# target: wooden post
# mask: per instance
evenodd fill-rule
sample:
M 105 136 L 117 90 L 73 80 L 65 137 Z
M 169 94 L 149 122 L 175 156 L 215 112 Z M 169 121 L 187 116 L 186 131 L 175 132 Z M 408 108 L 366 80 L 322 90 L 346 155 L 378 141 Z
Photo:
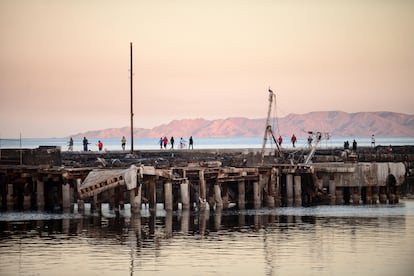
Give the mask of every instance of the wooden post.
M 294 205 L 298 207 L 302 206 L 302 198 L 301 181 L 301 176 L 299 175 L 295 175 L 294 178 L 294 195 L 295 193 L 294 200 Z
M 9 211 L 13 210 L 14 204 L 14 185 L 12 184 L 8 184 L 7 187 L 7 210 Z
M 200 210 L 204 210 L 206 207 L 206 185 L 204 175 L 204 170 L 200 170 L 199 173 L 199 185 L 200 193 L 199 204 L 199 208 Z
M 353 205 L 359 205 L 360 203 L 361 196 L 360 195 L 360 187 L 353 187 L 352 191 L 353 191 L 352 197 Z
M 23 209 L 26 210 L 30 210 L 31 206 L 32 188 L 30 183 L 26 182 L 24 186 L 23 199 L 24 197 L 23 204 Z
M 141 207 L 141 193 L 142 185 L 137 183 L 137 184 L 136 188 L 131 190 L 130 193 L 131 212 L 136 214 L 140 213 Z
M 228 209 L 229 205 L 229 197 L 227 183 L 222 183 L 221 187 L 222 189 L 222 197 L 223 207 L 224 209 Z
M 272 168 L 271 178 L 271 182 L 274 183 L 274 193 L 275 203 L 275 207 L 280 207 L 281 203 L 280 192 L 280 181 L 279 170 L 275 168 Z
M 148 198 L 149 204 L 149 209 L 153 211 L 156 209 L 156 179 L 155 177 L 151 177 L 149 180 L 149 200 Z
M 366 191 L 365 198 L 366 198 L 365 200 L 366 204 L 373 204 L 372 195 L 372 187 L 370 186 L 366 186 Z
M 286 184 L 287 194 L 286 192 L 287 198 L 287 206 L 290 207 L 293 205 L 293 175 L 291 174 L 287 174 L 286 177 Z
M 337 186 L 336 191 L 336 195 L 335 193 L 336 200 L 336 204 L 338 205 L 342 205 L 344 204 L 344 200 L 343 187 L 339 187 L 339 189 Z
M 182 233 L 187 234 L 189 231 L 189 222 L 190 212 L 189 208 L 185 208 L 187 209 L 183 209 L 181 213 L 181 229 Z
M 166 208 L 165 221 L 165 238 L 170 239 L 168 238 L 172 238 L 173 234 L 173 222 L 172 207 L 172 203 L 171 206 L 171 210 L 167 210 Z
M 173 203 L 172 186 L 172 182 L 169 180 L 167 180 L 164 184 L 164 195 L 165 199 L 164 208 L 166 211 L 172 211 L 173 209 Z
M 244 180 L 240 180 L 239 182 L 238 180 L 238 208 L 241 210 L 245 209 L 245 182 Z
M 184 209 L 186 210 L 190 208 L 190 204 L 189 189 L 189 184 L 187 179 L 180 184 L 181 197 L 182 209 Z
M 329 179 L 329 191 L 330 203 L 331 205 L 335 205 L 336 203 L 336 186 L 335 179 Z
M 214 186 L 214 198 L 216 209 L 219 208 L 223 208 L 223 204 L 221 194 L 221 188 L 219 183 L 216 183 Z
M 96 194 L 94 195 L 93 196 L 93 201 L 91 205 L 91 211 L 92 213 L 96 213 L 100 214 L 101 212 L 101 205 L 99 201 L 98 203 L 98 195 Z
M 377 204 L 379 200 L 378 191 L 378 187 L 376 186 L 372 186 L 372 204 Z
M 261 208 L 261 198 L 259 182 L 258 181 L 254 181 L 253 184 L 253 190 L 254 204 L 254 208 L 257 209 Z
M 85 209 L 84 201 L 82 199 L 78 199 L 77 201 L 78 209 L 78 213 L 83 213 Z M 76 183 L 77 191 L 79 192 L 81 184 L 81 181 L 83 181 L 79 178 L 76 179 Z
M 265 176 L 260 175 L 261 179 L 263 176 L 263 181 L 266 188 L 267 186 L 267 200 L 266 204 L 268 208 L 274 208 L 275 206 L 275 196 L 274 198 L 275 190 L 275 184 L 273 180 L 272 182 L 272 175 L 271 177 L 272 171 L 273 170 L 269 171 L 268 171 Z
M 37 193 L 36 195 L 37 207 L 38 211 L 44 211 L 45 202 L 44 191 L 44 182 L 39 179 L 37 179 L 36 182 L 37 187 L 36 188 Z

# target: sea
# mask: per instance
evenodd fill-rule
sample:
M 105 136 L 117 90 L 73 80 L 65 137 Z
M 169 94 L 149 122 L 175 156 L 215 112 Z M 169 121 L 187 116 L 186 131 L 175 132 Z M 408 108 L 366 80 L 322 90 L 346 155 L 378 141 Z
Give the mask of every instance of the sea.
M 258 149 L 262 147 L 263 143 L 263 137 L 241 138 L 201 138 L 193 137 L 195 149 L 220 149 L 247 148 Z M 36 148 L 40 146 L 56 146 L 60 147 L 62 151 L 68 150 L 69 138 L 28 138 L 4 139 L 0 139 L 0 148 Z M 358 146 L 371 146 L 371 137 L 332 137 L 327 140 L 323 139 L 318 146 L 320 148 L 330 148 L 343 147 L 345 141 L 349 141 L 352 146 L 352 141 L 355 140 Z M 121 150 L 121 138 L 88 138 L 89 143 L 89 150 L 94 151 L 98 151 L 98 140 L 103 142 L 103 149 L 107 151 L 112 151 Z M 375 137 L 376 145 L 390 146 L 414 145 L 414 137 Z M 134 138 L 134 150 L 154 150 L 160 148 L 159 142 L 159 138 Z M 307 147 L 307 137 L 297 137 L 296 148 Z M 83 150 L 82 138 L 75 139 L 73 148 L 74 152 Z M 290 137 L 283 137 L 282 148 L 291 148 L 293 147 L 290 141 Z M 175 148 L 179 149 L 179 138 L 175 137 Z M 271 147 L 275 145 L 269 138 L 266 147 Z M 128 138 L 126 148 L 130 150 L 130 143 Z M 184 138 L 186 143 L 186 149 L 188 145 L 188 138 Z
M 92 212 L 87 204 L 85 212 L 78 212 L 76 206 L 73 213 L 25 211 L 0 212 L 0 275 L 62 275 L 116 275 L 210 275 L 214 276 L 229 275 L 348 275 L 403 276 L 414 275 L 414 200 L 402 199 L 395 205 L 326 205 L 310 207 L 287 207 L 238 210 L 192 211 L 180 210 L 167 213 L 159 203 L 155 212 L 150 212 L 143 204 L 141 214 L 132 214 L 128 204 L 117 214 L 104 204 L 101 216 Z M 224 148 L 261 148 L 262 138 L 207 139 L 194 137 L 194 147 L 199 149 Z M 22 139 L 1 139 L 1 148 L 35 148 L 39 146 L 58 146 L 67 151 L 67 139 Z M 359 146 L 370 146 L 370 137 L 340 137 L 321 142 L 320 147 L 341 147 L 344 141 L 356 139 Z M 376 137 L 376 145 L 414 145 L 414 137 Z M 138 139 L 134 140 L 136 149 L 159 149 L 158 139 Z M 120 139 L 102 139 L 106 150 L 120 150 Z M 306 146 L 306 136 L 298 140 L 298 147 Z M 90 139 L 92 150 L 97 150 L 97 139 Z M 75 150 L 81 150 L 81 140 L 75 140 Z M 282 146 L 291 147 L 290 143 L 283 143 Z

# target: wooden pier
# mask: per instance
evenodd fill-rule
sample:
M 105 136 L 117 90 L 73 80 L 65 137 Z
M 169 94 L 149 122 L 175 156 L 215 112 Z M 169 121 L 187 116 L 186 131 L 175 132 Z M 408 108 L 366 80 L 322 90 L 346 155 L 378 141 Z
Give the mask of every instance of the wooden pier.
M 407 163 L 401 162 L 326 162 L 306 164 L 255 164 L 256 156 L 250 152 L 241 155 L 237 153 L 237 160 L 233 160 L 238 166 L 231 166 L 225 159 L 217 157 L 217 153 L 199 153 L 203 160 L 188 157 L 185 163 L 175 155 L 175 162 L 166 162 L 163 158 L 155 160 L 164 160 L 156 165 L 143 164 L 142 156 L 127 166 L 115 167 L 86 167 L 39 165 L 0 165 L 0 205 L 3 210 L 55 210 L 70 212 L 76 206 L 79 211 L 83 211 L 85 203 L 89 203 L 93 212 L 100 212 L 101 203 L 107 203 L 115 212 L 123 209 L 126 204 L 130 204 L 132 212 L 139 212 L 143 207 L 153 211 L 161 205 L 167 212 L 179 209 L 188 210 L 212 210 L 233 208 L 244 209 L 276 208 L 286 206 L 308 206 L 322 204 L 394 204 L 399 202 L 399 187 L 404 183 L 407 173 Z M 216 161 L 206 157 L 215 155 Z M 103 159 L 96 163 L 106 163 Z M 91 152 L 92 158 L 97 159 Z

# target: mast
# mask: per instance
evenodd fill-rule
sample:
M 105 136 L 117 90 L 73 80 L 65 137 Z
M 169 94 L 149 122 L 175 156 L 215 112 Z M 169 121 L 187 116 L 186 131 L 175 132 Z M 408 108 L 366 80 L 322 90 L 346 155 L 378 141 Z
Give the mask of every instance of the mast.
M 132 154 L 134 150 L 134 146 L 133 127 L 133 84 L 133 60 L 132 41 L 130 44 L 130 128 L 131 134 L 130 132 L 131 146 L 131 152 Z

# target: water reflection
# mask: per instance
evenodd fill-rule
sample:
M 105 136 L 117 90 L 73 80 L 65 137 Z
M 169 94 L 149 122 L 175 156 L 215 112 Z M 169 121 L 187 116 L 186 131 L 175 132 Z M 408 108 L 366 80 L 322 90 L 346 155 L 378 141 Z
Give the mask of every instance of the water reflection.
M 122 216 L 69 215 L 38 213 L 28 213 L 0 214 L 0 275 L 40 274 L 49 275 L 62 270 L 77 271 L 78 275 L 97 274 L 103 275 L 174 274 L 188 275 L 201 274 L 207 275 L 250 274 L 271 275 L 288 274 L 329 275 L 345 271 L 349 273 L 371 275 L 378 270 L 380 275 L 386 272 L 396 275 L 403 275 L 394 272 L 407 272 L 414 246 L 414 204 L 412 202 L 392 207 L 382 206 L 373 208 L 348 206 L 307 208 L 287 208 L 238 211 L 193 212 L 187 211 L 165 212 L 159 217 L 156 213 Z M 22 262 L 16 263 L 16 258 Z M 35 255 L 35 251 L 42 255 Z

